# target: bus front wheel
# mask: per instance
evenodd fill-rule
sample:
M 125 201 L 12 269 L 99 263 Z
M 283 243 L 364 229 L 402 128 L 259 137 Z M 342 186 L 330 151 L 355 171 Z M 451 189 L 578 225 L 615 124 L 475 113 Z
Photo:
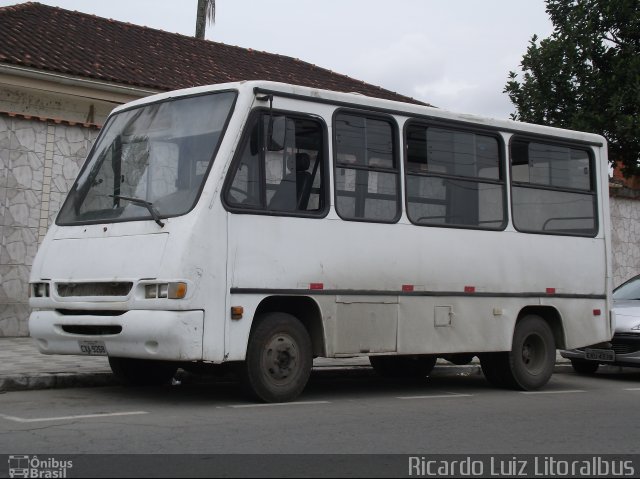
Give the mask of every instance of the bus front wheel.
M 268 313 L 256 319 L 257 323 L 250 335 L 246 358 L 241 368 L 241 379 L 246 390 L 253 396 L 261 401 L 273 403 L 290 401 L 296 398 L 303 390 L 309 378 L 312 366 L 312 346 L 308 332 L 301 322 L 291 315 L 286 313 Z

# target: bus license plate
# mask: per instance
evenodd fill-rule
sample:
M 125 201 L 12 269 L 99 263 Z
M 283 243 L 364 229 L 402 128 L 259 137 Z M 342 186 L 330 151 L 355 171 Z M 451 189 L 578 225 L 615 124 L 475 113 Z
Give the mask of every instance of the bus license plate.
M 593 349 L 585 349 L 585 358 L 588 360 L 593 360 L 600 361 L 611 362 L 615 361 L 615 350 Z
M 103 341 L 78 341 L 80 349 L 82 354 L 89 355 L 106 356 L 107 352 L 105 344 Z

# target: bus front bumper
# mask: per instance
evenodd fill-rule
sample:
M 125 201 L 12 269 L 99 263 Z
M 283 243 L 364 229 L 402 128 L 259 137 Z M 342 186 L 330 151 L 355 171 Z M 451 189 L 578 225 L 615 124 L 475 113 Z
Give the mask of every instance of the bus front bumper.
M 203 342 L 204 312 L 200 310 L 186 311 L 131 310 L 117 316 L 62 314 L 56 311 L 42 310 L 32 312 L 29 321 L 30 334 L 42 354 L 91 355 L 106 355 L 118 357 L 179 361 L 190 361 L 203 360 Z

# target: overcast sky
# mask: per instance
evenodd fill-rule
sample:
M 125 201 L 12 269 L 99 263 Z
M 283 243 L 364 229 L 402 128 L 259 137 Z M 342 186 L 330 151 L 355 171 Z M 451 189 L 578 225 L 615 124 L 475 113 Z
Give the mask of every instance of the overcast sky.
M 532 34 L 547 37 L 552 29 L 542 0 L 243 0 L 216 0 L 216 23 L 207 28 L 207 39 L 248 48 L 291 56 L 426 102 L 445 109 L 506 119 L 514 109 L 503 90 L 509 70 L 517 70 Z M 42 3 L 187 35 L 193 35 L 197 0 L 38 0 Z M 0 7 L 21 2 L 14 0 L 0 0 Z

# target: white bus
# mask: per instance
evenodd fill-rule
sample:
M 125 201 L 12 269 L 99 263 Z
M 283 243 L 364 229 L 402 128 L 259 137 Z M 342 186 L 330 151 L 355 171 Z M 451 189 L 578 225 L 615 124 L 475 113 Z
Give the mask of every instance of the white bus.
M 30 279 L 30 332 L 43 354 L 107 354 L 114 373 L 129 384 L 169 381 L 178 368 L 203 364 L 235 366 L 245 386 L 261 401 L 288 401 L 301 394 L 310 374 L 313 358 L 369 356 L 372 366 L 381 374 L 426 376 L 439 356 L 461 364 L 478 356 L 488 381 L 499 386 L 528 390 L 545 386 L 553 370 L 557 350 L 594 344 L 611 339 L 608 168 L 605 140 L 600 136 L 508 121 L 490 120 L 423 106 L 271 82 L 246 81 L 163 93 L 116 108 L 109 118 L 37 254 Z

